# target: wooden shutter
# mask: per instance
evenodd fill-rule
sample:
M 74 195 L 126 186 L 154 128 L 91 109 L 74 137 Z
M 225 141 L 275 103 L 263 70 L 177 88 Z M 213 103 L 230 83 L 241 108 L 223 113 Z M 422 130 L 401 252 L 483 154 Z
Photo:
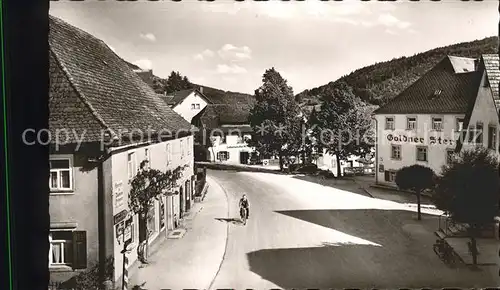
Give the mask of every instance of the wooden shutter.
M 73 264 L 72 262 L 73 269 L 86 269 L 87 267 L 87 242 L 86 231 L 73 231 L 72 241 L 73 245 Z
M 390 181 L 390 172 L 389 171 L 385 171 L 384 173 L 385 177 L 385 181 Z

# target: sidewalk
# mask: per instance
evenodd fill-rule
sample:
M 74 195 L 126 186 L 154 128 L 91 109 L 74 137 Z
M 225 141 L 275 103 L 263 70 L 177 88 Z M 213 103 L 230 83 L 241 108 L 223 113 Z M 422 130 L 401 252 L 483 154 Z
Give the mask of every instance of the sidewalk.
M 498 251 L 500 244 L 499 240 L 491 239 L 480 238 L 476 241 L 479 254 L 477 260 L 478 266 L 493 266 L 500 265 L 500 259 Z M 473 265 L 472 256 L 469 252 L 467 243 L 471 240 L 466 237 L 448 237 L 444 239 L 451 246 L 457 255 L 459 255 L 463 262 L 468 265 Z
M 137 269 L 129 279 L 130 288 L 136 285 L 142 285 L 143 289 L 153 290 L 168 289 L 208 289 L 220 266 L 225 251 L 228 227 L 227 223 L 221 223 L 215 218 L 227 218 L 228 208 L 227 198 L 222 188 L 215 182 L 207 176 L 209 187 L 204 201 L 195 205 L 184 223 L 186 232 L 181 239 L 166 239 L 156 252 L 148 258 L 149 264 L 145 267 Z

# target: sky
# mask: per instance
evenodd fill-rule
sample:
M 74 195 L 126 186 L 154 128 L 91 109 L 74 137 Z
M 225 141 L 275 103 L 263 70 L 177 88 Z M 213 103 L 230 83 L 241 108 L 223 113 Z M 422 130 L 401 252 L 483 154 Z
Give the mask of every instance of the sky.
M 411 2 L 403 0 L 396 2 L 363 2 L 359 0 L 329 1 L 307 0 L 302 2 L 270 0 L 266 2 L 218 0 L 210 3 L 195 0 L 146 2 L 88 1 L 51 1 L 49 13 L 100 38 L 121 57 L 146 69 L 152 69 L 155 75 L 165 78 L 174 70 L 188 77 L 192 82 L 221 89 L 252 94 L 262 84 L 262 76 L 266 69 L 273 67 L 285 78 L 296 93 L 322 85 L 365 66 L 403 56 L 408 56 L 438 47 L 498 35 L 498 1 L 466 2 L 455 0 L 444 0 L 440 2 Z

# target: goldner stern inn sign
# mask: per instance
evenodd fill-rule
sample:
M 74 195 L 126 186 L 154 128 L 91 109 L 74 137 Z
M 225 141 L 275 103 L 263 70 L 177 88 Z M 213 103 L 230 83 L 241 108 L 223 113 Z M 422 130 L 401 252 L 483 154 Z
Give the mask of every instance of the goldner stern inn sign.
M 428 137 L 428 141 L 426 140 L 427 138 L 423 137 L 413 136 L 409 137 L 404 135 L 398 135 L 388 134 L 386 138 L 390 142 L 415 143 L 413 144 L 425 144 L 428 142 L 428 144 L 432 145 L 436 144 L 445 145 L 455 145 L 456 140 L 439 137 L 433 136 Z

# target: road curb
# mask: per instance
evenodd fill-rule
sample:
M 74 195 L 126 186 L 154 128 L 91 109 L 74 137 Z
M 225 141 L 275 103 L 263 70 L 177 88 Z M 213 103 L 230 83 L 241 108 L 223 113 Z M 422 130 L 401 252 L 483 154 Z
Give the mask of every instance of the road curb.
M 219 266 L 212 280 L 209 285 L 205 290 L 209 290 L 213 288 L 212 287 L 221 269 L 223 263 L 225 259 L 228 245 L 229 231 L 229 223 L 226 223 L 226 234 L 224 250 L 221 261 L 220 260 Z M 229 201 L 229 197 L 227 192 L 223 186 L 213 178 L 207 176 L 207 184 L 210 183 L 214 183 L 218 185 L 222 190 L 224 193 L 226 198 L 227 210 L 227 217 L 229 217 L 230 210 Z

